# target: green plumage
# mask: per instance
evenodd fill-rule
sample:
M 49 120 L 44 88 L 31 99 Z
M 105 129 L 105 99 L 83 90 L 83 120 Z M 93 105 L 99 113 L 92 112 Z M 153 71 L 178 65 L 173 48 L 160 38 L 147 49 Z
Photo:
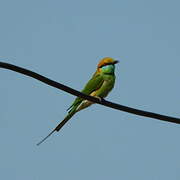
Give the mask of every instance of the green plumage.
M 111 58 L 104 58 L 99 64 L 97 70 L 92 77 L 85 86 L 83 90 L 81 92 L 87 95 L 96 96 L 94 97 L 102 98 L 106 97 L 110 91 L 111 91 L 114 86 L 115 80 L 114 69 L 115 71 L 115 64 L 119 61 L 116 61 Z M 50 136 L 53 132 L 58 131 L 62 128 L 69 119 L 77 112 L 89 106 L 94 103 L 87 100 L 82 99 L 84 98 L 77 97 L 72 104 L 68 109 L 68 113 L 67 115 L 61 123 L 47 136 L 41 141 L 36 145 L 38 145 L 40 144 Z
M 115 80 L 114 70 L 115 66 L 113 65 L 108 65 L 103 69 L 106 71 L 102 71 L 100 72 L 96 71 L 92 78 L 90 79 L 81 92 L 87 95 L 89 95 L 94 92 L 95 92 L 95 96 L 102 98 L 106 97 L 110 91 L 111 91 L 114 86 Z M 62 122 L 56 127 L 56 131 L 59 131 L 64 124 L 78 111 L 81 110 L 81 103 L 82 105 L 82 110 L 83 109 L 91 105 L 92 103 L 86 100 L 84 100 L 82 99 L 84 98 L 77 97 L 70 107 L 68 109 L 68 114 Z M 86 105 L 82 104 L 83 101 L 87 104 Z M 84 108 L 83 106 L 84 105 Z
M 87 95 L 89 95 L 94 91 L 100 88 L 102 85 L 104 81 L 103 78 L 104 77 L 99 74 L 94 74 L 93 76 L 88 82 L 84 88 L 81 92 Z M 77 97 L 70 107 L 69 106 L 68 110 L 70 109 L 69 113 L 70 112 L 73 110 L 72 107 L 76 107 L 76 106 L 78 107 L 83 100 L 82 98 L 78 97 Z

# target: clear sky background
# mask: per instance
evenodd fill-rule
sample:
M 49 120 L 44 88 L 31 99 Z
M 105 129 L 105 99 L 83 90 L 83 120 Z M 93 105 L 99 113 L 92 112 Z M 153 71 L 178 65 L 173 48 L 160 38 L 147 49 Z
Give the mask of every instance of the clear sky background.
M 114 89 L 106 99 L 111 101 L 136 108 L 172 116 L 180 117 L 180 79 L 180 13 L 179 9 L 180 4 L 179 0 L 153 0 L 149 1 L 143 0 L 108 0 L 94 0 L 88 1 L 78 0 L 74 1 L 62 0 L 15 0 L 0 0 L 0 61 L 8 62 L 34 71 L 79 90 L 81 90 L 94 72 L 97 64 L 101 58 L 108 56 L 121 60 L 116 69 L 116 84 Z M 98 105 L 94 105 L 88 109 L 76 114 L 72 119 L 60 132 L 56 133 L 43 144 L 37 148 L 36 143 L 49 133 L 66 115 L 66 110 L 74 99 L 72 95 L 48 86 L 38 81 L 11 71 L 0 69 L 0 179 L 7 180 L 47 180 L 51 179 L 74 180 L 171 180 L 180 180 L 180 129 L 179 125 L 138 116 L 119 111 Z

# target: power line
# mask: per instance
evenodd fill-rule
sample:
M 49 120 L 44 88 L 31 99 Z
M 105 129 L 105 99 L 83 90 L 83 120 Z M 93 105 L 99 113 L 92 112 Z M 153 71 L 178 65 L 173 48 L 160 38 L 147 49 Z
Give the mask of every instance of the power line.
M 37 73 L 24 68 L 7 63 L 3 62 L 0 62 L 0 68 L 8 69 L 25 75 L 33 78 L 51 86 L 64 91 L 73 95 L 78 96 L 84 99 L 86 99 L 95 103 L 97 103 L 108 107 L 126 112 L 134 114 L 141 116 L 152 118 L 164 121 L 180 124 L 180 118 L 172 117 L 155 113 L 141 110 L 118 104 L 109 101 L 103 100 L 105 99 L 100 100 L 97 98 L 90 96 L 84 94 L 72 88 L 57 82 L 50 79 Z

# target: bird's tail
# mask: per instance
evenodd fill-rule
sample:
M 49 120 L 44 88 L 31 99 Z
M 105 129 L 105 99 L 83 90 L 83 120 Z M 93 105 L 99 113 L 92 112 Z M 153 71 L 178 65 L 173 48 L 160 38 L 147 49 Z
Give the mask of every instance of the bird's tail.
M 75 109 L 73 110 L 71 110 L 63 120 L 63 122 L 62 120 L 60 124 L 58 124 L 58 126 L 52 131 L 44 138 L 38 143 L 36 144 L 39 145 L 42 143 L 56 131 L 58 132 L 68 121 L 69 120 L 70 120 L 72 116 L 76 113 Z

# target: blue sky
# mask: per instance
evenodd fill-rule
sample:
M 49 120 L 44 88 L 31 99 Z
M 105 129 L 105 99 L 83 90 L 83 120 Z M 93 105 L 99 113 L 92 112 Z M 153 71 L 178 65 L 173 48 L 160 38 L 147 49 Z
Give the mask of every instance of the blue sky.
M 180 105 L 179 96 L 180 88 L 179 81 L 180 73 L 179 69 L 180 65 L 180 20 L 179 1 L 174 0 L 170 1 L 157 0 L 147 1 L 137 0 L 85 1 L 57 1 L 39 0 L 23 1 L 1 0 L 0 7 L 0 61 L 8 62 L 34 71 L 79 90 L 81 90 L 94 72 L 98 61 L 104 57 L 108 56 L 121 60 L 116 69 L 116 84 L 114 89 L 106 99 L 114 102 L 133 107 L 176 117 L 180 116 Z M 95 105 L 75 115 L 72 119 L 60 132 L 56 133 L 38 148 L 35 144 L 51 131 L 66 115 L 66 110 L 74 99 L 73 96 L 48 86 L 35 80 L 7 70 L 0 69 L 0 97 L 1 101 L 0 116 L 0 179 L 27 180 L 69 179 L 82 180 L 107 180 L 111 179 L 116 180 L 129 180 L 134 179 L 145 180 L 176 180 L 180 179 L 180 146 L 179 142 L 180 132 L 180 126 L 175 124 L 160 121 L 134 115 L 104 107 L 99 105 Z

